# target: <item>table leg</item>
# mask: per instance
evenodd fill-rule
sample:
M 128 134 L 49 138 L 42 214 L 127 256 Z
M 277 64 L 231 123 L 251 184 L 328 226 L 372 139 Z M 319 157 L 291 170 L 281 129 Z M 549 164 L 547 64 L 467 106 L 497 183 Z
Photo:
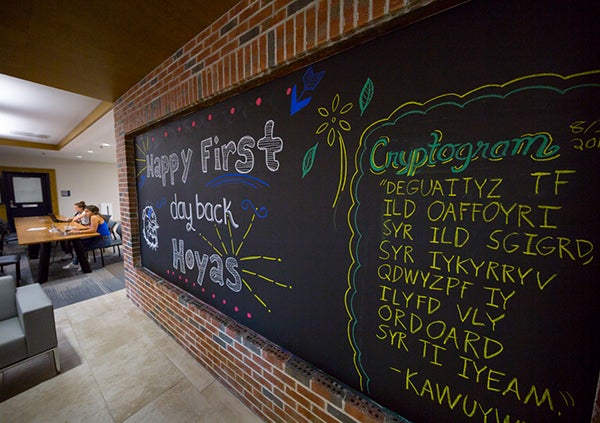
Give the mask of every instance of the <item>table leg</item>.
M 30 244 L 32 245 L 28 245 L 28 258 L 31 259 L 37 259 L 39 258 L 39 254 L 40 246 L 39 244 Z
M 84 248 L 81 239 L 73 239 L 72 242 L 73 249 L 74 249 L 76 254 L 83 273 L 91 273 L 92 271 L 90 264 L 87 257 L 87 253 Z
M 36 280 L 40 283 L 47 282 L 48 278 L 51 251 L 52 243 L 41 243 L 39 249 L 38 279 Z

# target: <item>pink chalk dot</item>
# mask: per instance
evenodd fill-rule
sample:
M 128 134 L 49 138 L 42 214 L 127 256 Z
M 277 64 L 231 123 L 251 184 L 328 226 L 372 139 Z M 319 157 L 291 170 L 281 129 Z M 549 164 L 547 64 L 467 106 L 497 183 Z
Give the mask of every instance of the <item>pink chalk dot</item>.
M 225 300 L 224 298 L 222 301 L 223 304 L 226 304 L 227 302 L 226 298 Z
M 182 280 L 182 276 L 180 274 L 179 276 L 179 280 Z
M 178 132 L 181 132 L 182 128 L 180 127 L 178 127 Z
M 238 312 L 239 310 L 238 306 L 235 306 L 234 309 L 235 312 Z
M 205 288 L 204 287 L 200 290 L 204 293 L 205 292 Z
M 155 140 L 155 138 L 153 137 L 151 137 L 151 141 L 154 142 Z
M 193 285 L 194 288 L 196 285 L 195 281 L 192 285 Z
M 259 106 L 260 106 L 262 102 L 262 98 L 258 97 L 256 100 L 256 105 Z
M 211 121 L 213 117 L 212 114 L 209 114 L 207 118 L 210 122 Z
M 286 91 L 286 95 L 290 95 L 292 91 L 292 90 L 289 86 Z
M 230 110 L 230 114 L 234 115 L 233 114 L 235 113 L 235 109 L 233 106 Z
M 195 127 L 196 126 L 196 122 L 194 120 L 192 123 L 192 127 Z
M 185 277 L 185 283 L 188 283 L 189 282 L 187 277 L 186 279 Z
M 169 274 L 170 274 L 170 272 L 167 268 L 166 273 Z
M 246 317 L 247 315 L 247 318 L 251 319 L 249 318 L 253 318 L 252 317 L 251 313 L 247 313 Z
M 164 133 L 164 137 L 168 137 L 168 133 L 166 130 Z
M 215 299 L 216 297 L 216 295 L 214 294 L 212 294 L 212 298 Z

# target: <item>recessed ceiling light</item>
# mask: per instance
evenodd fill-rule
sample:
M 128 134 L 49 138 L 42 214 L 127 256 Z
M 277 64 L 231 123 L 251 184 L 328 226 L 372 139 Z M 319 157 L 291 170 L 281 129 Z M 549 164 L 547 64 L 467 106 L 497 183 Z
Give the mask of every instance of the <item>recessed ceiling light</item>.
M 102 143 L 101 146 L 109 147 L 111 145 L 107 143 Z
M 76 158 L 81 159 L 82 157 L 83 156 L 80 155 L 76 156 Z
M 86 152 L 90 153 L 94 153 L 94 151 L 93 150 L 89 150 Z

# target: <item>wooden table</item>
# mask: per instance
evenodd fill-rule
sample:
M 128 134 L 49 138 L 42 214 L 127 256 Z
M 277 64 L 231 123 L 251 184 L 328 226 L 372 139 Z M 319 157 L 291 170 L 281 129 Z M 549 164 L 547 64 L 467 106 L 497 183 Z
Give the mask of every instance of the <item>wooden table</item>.
M 36 216 L 32 217 L 25 217 L 15 218 L 14 221 L 19 245 L 40 245 L 39 260 L 39 268 L 37 280 L 38 283 L 46 282 L 48 278 L 52 243 L 59 241 L 71 241 L 80 264 L 83 273 L 92 273 L 90 264 L 87 258 L 87 253 L 84 248 L 81 239 L 100 235 L 97 233 L 92 234 L 88 233 L 83 234 L 79 233 L 76 234 L 67 232 L 67 227 L 85 228 L 81 225 L 73 222 L 53 222 L 49 216 Z

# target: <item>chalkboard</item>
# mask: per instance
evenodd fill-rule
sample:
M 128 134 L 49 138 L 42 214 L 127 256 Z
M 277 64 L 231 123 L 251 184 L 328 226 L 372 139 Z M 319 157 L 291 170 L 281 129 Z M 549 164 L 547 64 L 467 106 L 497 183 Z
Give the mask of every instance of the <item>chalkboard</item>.
M 135 136 L 142 265 L 406 418 L 415 421 L 531 421 L 560 422 L 589 421 L 599 372 L 598 313 L 598 165 L 600 157 L 600 62 L 597 24 L 598 2 L 584 1 L 508 2 L 473 1 L 382 36 L 193 113 L 164 123 Z

